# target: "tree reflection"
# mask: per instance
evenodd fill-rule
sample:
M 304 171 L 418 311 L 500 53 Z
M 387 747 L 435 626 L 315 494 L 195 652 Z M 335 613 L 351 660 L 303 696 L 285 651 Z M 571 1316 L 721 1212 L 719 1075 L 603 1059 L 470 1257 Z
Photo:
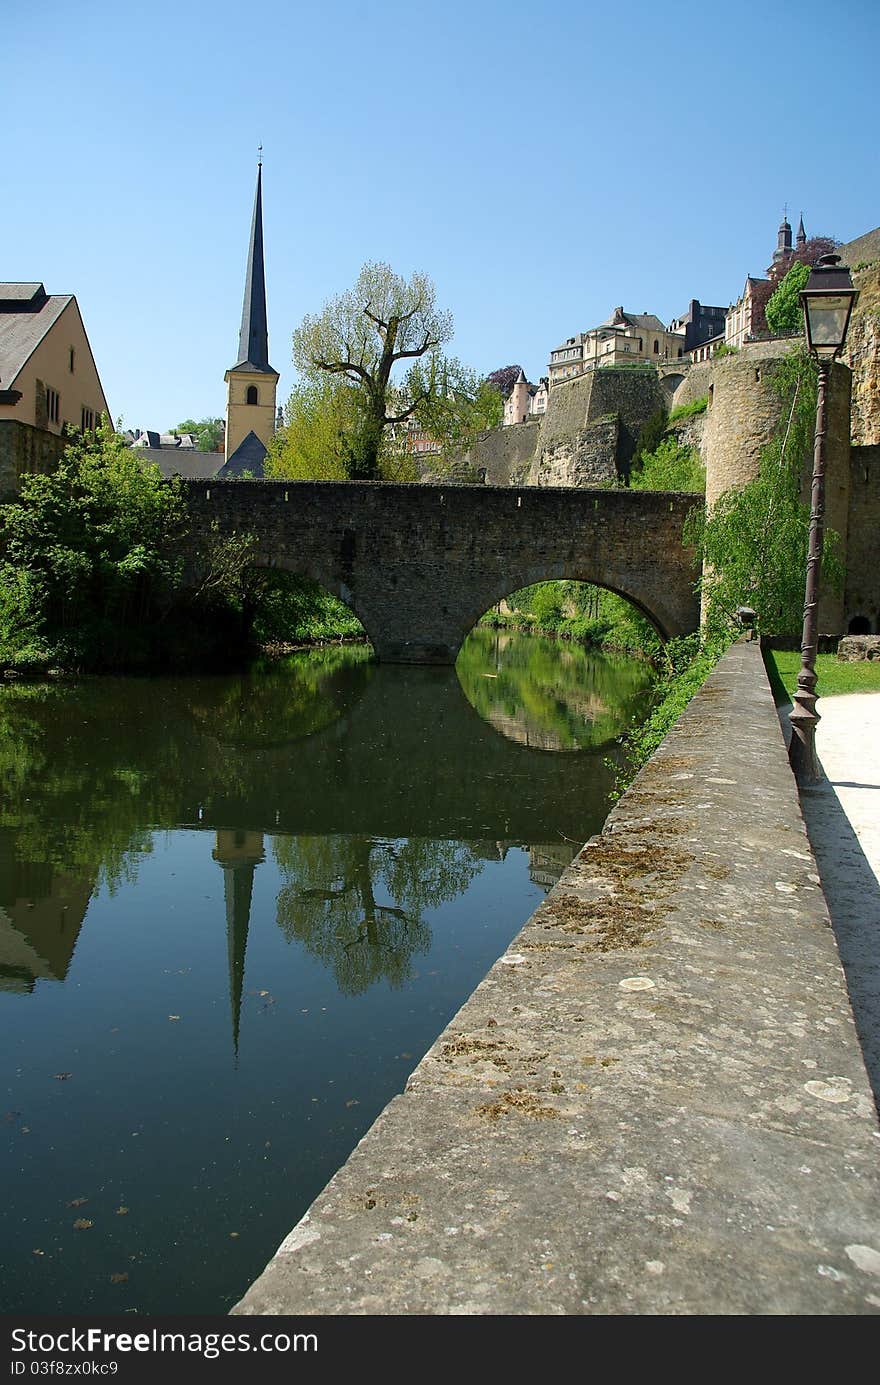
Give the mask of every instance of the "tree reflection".
M 396 988 L 412 975 L 412 958 L 429 950 L 432 934 L 421 913 L 463 892 L 484 865 L 467 843 L 416 838 L 394 841 L 366 836 L 277 838 L 274 845 L 276 860 L 287 881 L 277 896 L 278 924 L 285 936 L 302 943 L 331 970 L 342 993 L 357 995 L 382 978 Z
M 526 638 L 478 627 L 466 638 L 455 667 L 464 693 L 477 713 L 508 738 L 540 750 L 581 750 L 603 745 L 621 734 L 640 707 L 653 678 L 649 664 L 626 658 L 619 658 L 586 650 L 580 643 L 530 636 Z

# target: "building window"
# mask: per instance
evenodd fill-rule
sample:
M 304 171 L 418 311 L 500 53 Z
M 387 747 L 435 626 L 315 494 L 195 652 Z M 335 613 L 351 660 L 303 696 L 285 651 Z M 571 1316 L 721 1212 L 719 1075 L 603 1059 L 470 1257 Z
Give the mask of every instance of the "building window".
M 69 347 L 69 372 L 74 374 L 75 364 L 75 351 L 73 347 Z
M 257 387 L 253 385 L 247 386 L 246 399 L 246 403 L 249 405 L 256 405 L 258 402 L 258 394 Z
M 83 406 L 81 413 L 81 430 L 84 434 L 94 432 L 95 426 L 95 415 L 94 411 L 87 407 Z
M 655 339 L 653 343 L 653 351 L 654 355 L 659 354 L 659 342 Z
M 60 397 L 58 392 L 51 387 L 47 387 L 46 392 L 46 404 L 48 421 L 52 423 L 58 424 L 60 416 Z

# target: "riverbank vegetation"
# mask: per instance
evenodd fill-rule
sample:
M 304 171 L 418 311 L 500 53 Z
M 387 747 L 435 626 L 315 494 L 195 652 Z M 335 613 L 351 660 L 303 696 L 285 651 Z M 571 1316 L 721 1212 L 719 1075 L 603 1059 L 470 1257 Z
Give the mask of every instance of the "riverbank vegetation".
M 145 671 L 226 666 L 240 662 L 260 644 L 294 644 L 363 636 L 362 627 L 346 606 L 312 583 L 252 568 L 253 543 L 248 534 L 223 538 L 214 531 L 196 544 L 191 540 L 180 481 L 163 479 L 157 468 L 144 465 L 107 426 L 94 438 L 72 440 L 52 474 L 25 476 L 19 498 L 0 506 L 0 669 L 15 673 Z

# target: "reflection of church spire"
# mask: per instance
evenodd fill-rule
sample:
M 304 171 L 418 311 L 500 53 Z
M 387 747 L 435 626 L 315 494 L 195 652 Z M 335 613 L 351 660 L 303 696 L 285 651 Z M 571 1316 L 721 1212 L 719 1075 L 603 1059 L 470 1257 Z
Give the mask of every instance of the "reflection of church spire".
M 230 1002 L 235 1056 L 238 1057 L 241 1007 L 252 894 L 255 867 L 265 859 L 262 833 L 253 831 L 218 829 L 216 846 L 212 857 L 223 867 L 226 915 Z

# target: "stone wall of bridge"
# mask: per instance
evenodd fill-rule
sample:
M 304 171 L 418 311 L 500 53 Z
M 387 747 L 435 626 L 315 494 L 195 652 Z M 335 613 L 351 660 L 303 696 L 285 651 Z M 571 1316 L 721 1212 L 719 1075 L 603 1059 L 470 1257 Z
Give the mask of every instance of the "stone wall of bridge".
M 345 601 L 360 619 L 380 659 L 398 662 L 453 663 L 463 639 L 485 610 L 516 589 L 547 579 L 572 579 L 601 585 L 630 599 L 666 637 L 693 631 L 698 624 L 694 556 L 682 543 L 683 520 L 698 500 L 693 496 L 639 492 L 372 483 L 244 482 L 233 483 L 189 482 L 185 487 L 195 536 L 206 534 L 214 523 L 221 534 L 252 534 L 256 542 L 255 563 L 298 572 L 316 581 Z

